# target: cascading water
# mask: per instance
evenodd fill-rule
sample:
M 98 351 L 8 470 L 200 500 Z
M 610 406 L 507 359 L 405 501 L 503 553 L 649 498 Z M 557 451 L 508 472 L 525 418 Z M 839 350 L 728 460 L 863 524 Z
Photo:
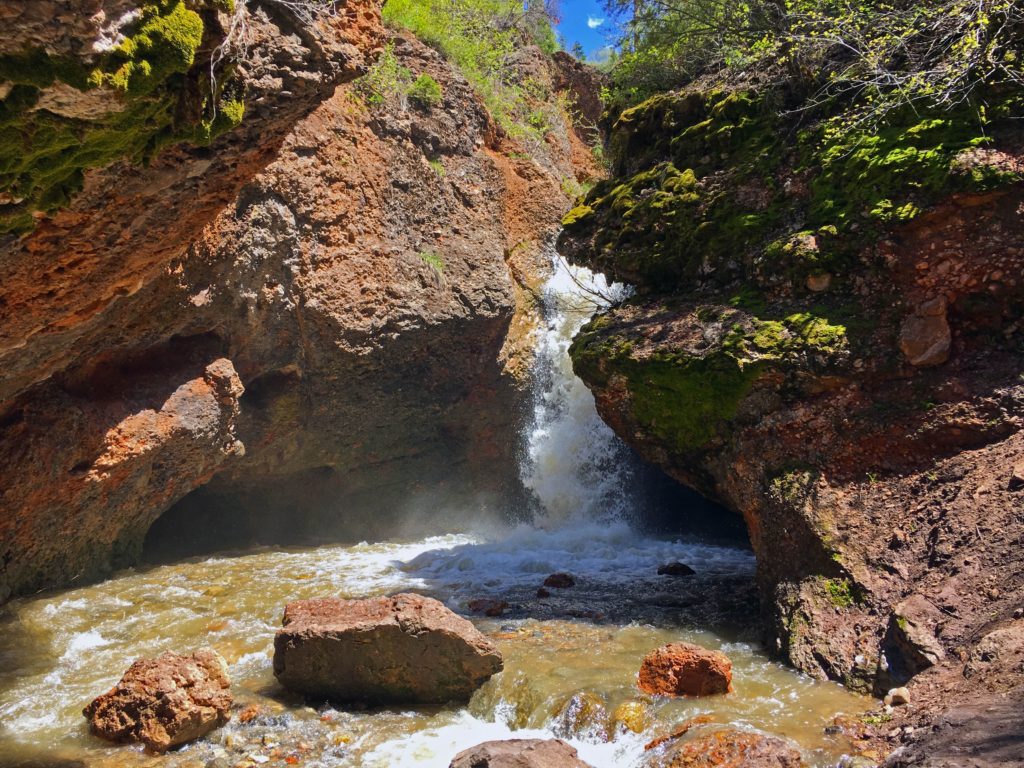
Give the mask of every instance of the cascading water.
M 640 768 L 650 756 L 643 744 L 696 714 L 710 714 L 717 722 L 784 735 L 803 745 L 809 766 L 832 766 L 843 746 L 822 731 L 834 714 L 861 712 L 868 704 L 836 686 L 807 679 L 767 659 L 750 640 L 749 614 L 753 612 L 753 559 L 748 551 L 641 534 L 628 523 L 635 506 L 631 485 L 635 459 L 598 418 L 590 392 L 572 373 L 567 350 L 573 335 L 616 287 L 557 261 L 543 296 L 545 327 L 538 337 L 534 415 L 524 435 L 522 478 L 544 508 L 537 525 L 480 529 L 416 540 L 339 545 L 208 558 L 119 575 L 101 584 L 9 603 L 0 614 L 0 765 L 53 764 L 174 768 L 271 764 L 355 768 L 446 768 L 454 753 L 490 738 L 565 737 L 594 768 Z M 317 596 L 371 597 L 406 590 L 431 594 L 465 615 L 475 597 L 506 602 L 508 612 L 500 619 L 473 619 L 500 646 L 506 669 L 480 689 L 467 707 L 426 711 L 350 710 L 308 706 L 278 688 L 271 671 L 272 639 L 285 602 Z M 232 723 L 182 750 L 160 757 L 99 741 L 87 732 L 80 708 L 110 687 L 135 658 L 211 645 L 228 660 L 237 707 L 251 707 L 258 717 Z M 726 651 L 734 662 L 735 694 L 696 700 L 653 700 L 638 694 L 635 675 L 644 654 L 662 643 L 683 640 Z M 546 574 L 565 570 L 577 577 L 576 587 L 537 594 Z M 658 566 L 677 559 L 692 564 L 699 573 L 676 581 L 656 575 Z M 643 714 L 644 728 L 636 734 L 613 714 L 626 705 Z M 578 718 L 580 696 L 593 703 L 588 718 Z
M 534 371 L 534 400 L 533 423 L 528 430 L 522 472 L 523 482 L 538 498 L 546 515 L 541 524 L 547 526 L 557 525 L 569 519 L 584 520 L 625 519 L 631 511 L 629 489 L 631 472 L 625 447 L 598 415 L 592 395 L 583 382 L 574 375 L 568 351 L 574 335 L 608 301 L 625 298 L 627 291 L 622 285 L 609 285 L 603 277 L 583 268 L 571 267 L 553 253 L 553 274 L 544 285 L 540 299 L 544 327 L 539 333 Z

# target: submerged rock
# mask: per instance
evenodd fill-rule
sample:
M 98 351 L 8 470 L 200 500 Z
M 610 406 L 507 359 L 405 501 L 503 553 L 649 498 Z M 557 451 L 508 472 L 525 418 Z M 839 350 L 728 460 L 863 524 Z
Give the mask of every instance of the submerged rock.
M 459 753 L 451 762 L 449 768 L 590 768 L 588 764 L 579 759 L 577 750 L 561 740 L 537 740 L 513 739 L 509 740 L 486 742 Z
M 647 762 L 648 768 L 798 768 L 803 765 L 801 754 L 792 744 L 781 739 L 737 730 L 728 729 L 713 732 L 693 740 L 675 743 L 665 753 L 653 755 Z
M 274 673 L 284 687 L 309 696 L 340 701 L 357 701 L 372 704 L 434 704 L 468 700 L 475 690 L 503 667 L 502 657 L 493 644 L 468 621 L 456 615 L 436 600 L 411 593 L 364 600 L 320 599 L 297 601 L 286 606 L 283 628 L 275 636 Z
M 657 571 L 658 575 L 678 577 L 695 575 L 696 572 L 689 566 L 683 563 L 676 561 L 660 566 Z
M 561 589 L 570 588 L 576 585 L 576 579 L 571 575 L 567 573 L 555 573 L 548 576 L 544 581 L 543 586 L 552 588 Z
M 490 617 L 501 617 L 509 607 L 508 601 L 489 598 L 481 598 L 470 600 L 467 606 L 472 613 L 477 614 L 481 614 Z
M 709 650 L 687 643 L 671 643 L 653 651 L 644 658 L 639 674 L 638 683 L 640 689 L 647 694 L 674 696 L 701 696 L 732 692 L 732 663 L 724 653 Z
M 555 735 L 567 738 L 594 738 L 600 741 L 607 741 L 609 737 L 609 714 L 604 700 L 596 694 L 585 690 L 574 694 L 554 708 L 553 714 L 552 730 Z
M 133 663 L 117 685 L 108 692 L 92 701 L 83 711 L 93 732 L 102 738 L 122 742 L 140 741 L 153 751 L 164 752 L 170 748 L 199 738 L 227 721 L 232 701 L 226 661 L 212 649 L 203 649 L 189 656 L 168 652 L 154 659 L 140 659 Z

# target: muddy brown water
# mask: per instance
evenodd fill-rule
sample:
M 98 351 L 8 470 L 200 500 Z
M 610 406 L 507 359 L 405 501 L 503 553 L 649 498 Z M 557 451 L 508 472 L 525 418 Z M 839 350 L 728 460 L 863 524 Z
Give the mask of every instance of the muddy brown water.
M 832 717 L 863 713 L 871 702 L 830 683 L 816 682 L 768 659 L 742 631 L 700 629 L 704 608 L 711 624 L 727 627 L 729 617 L 707 601 L 748 600 L 754 567 L 748 551 L 646 537 L 620 523 L 570 526 L 556 531 L 522 528 L 472 536 L 456 534 L 415 541 L 253 552 L 126 572 L 100 584 L 13 602 L 4 609 L 0 634 L 0 763 L 39 760 L 43 766 L 66 760 L 92 766 L 186 766 L 285 765 L 373 767 L 446 766 L 456 752 L 486 739 L 533 735 L 566 737 L 596 768 L 642 765 L 645 743 L 695 715 L 708 714 L 716 722 L 788 737 L 802 747 L 810 766 L 833 766 L 847 745 L 824 732 Z M 287 601 L 316 596 L 368 597 L 404 590 L 432 594 L 463 614 L 473 597 L 499 597 L 510 602 L 510 616 L 473 621 L 498 644 L 505 658 L 505 670 L 480 689 L 467 706 L 422 711 L 347 709 L 305 703 L 278 687 L 271 672 L 272 639 Z M 109 745 L 89 734 L 80 708 L 115 683 L 133 659 L 170 650 L 185 651 L 205 645 L 215 648 L 228 659 L 237 701 L 232 723 L 199 742 L 162 757 L 148 755 L 136 747 Z M 725 651 L 734 662 L 734 694 L 700 699 L 656 699 L 639 694 L 635 678 L 643 655 L 663 643 L 682 640 Z M 699 573 L 694 592 L 710 596 L 703 607 L 700 599 L 672 600 L 687 590 L 656 574 L 658 563 L 688 561 Z M 579 584 L 542 601 L 534 596 L 546 573 L 572 571 Z M 254 704 L 257 716 L 243 723 L 238 712 Z

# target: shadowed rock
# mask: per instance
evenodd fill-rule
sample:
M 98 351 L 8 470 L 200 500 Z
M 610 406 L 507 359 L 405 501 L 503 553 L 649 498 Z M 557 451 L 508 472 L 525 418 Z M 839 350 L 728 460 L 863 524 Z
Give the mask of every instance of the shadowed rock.
M 451 612 L 436 600 L 411 593 L 365 600 L 323 599 L 297 601 L 286 606 L 283 628 L 275 636 L 274 672 L 281 684 L 294 691 L 316 698 L 377 704 L 434 704 L 468 700 L 475 690 L 504 666 L 500 654 L 491 642 L 468 621 Z

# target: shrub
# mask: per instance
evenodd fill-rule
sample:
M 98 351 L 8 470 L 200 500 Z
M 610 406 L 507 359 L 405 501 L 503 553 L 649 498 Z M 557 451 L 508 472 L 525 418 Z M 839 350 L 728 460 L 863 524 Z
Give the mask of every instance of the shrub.
M 408 98 L 413 102 L 421 106 L 428 108 L 432 107 L 440 102 L 443 96 L 442 86 L 431 76 L 425 73 L 419 75 L 409 88 L 408 93 Z

